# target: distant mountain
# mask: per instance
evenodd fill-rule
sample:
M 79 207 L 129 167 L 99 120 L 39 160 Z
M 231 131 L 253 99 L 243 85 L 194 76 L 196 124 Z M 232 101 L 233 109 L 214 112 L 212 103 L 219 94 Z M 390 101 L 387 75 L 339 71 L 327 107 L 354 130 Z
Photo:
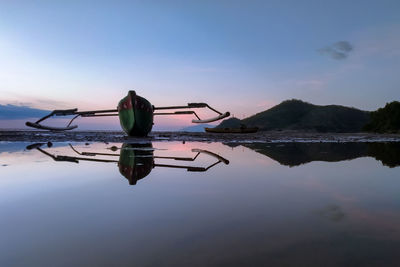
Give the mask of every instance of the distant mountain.
M 300 130 L 324 132 L 357 132 L 361 131 L 363 127 L 370 119 L 370 112 L 348 107 L 336 105 L 319 106 L 298 100 L 287 100 L 265 111 L 256 114 L 240 121 L 248 127 L 257 127 L 261 130 Z M 225 119 L 218 127 L 227 122 Z
M 33 108 L 26 106 L 20 106 L 8 104 L 6 105 L 0 105 L 0 119 L 16 119 L 35 118 L 39 118 L 44 116 L 48 114 L 49 112 L 50 111 Z
M 381 108 L 371 113 L 371 118 L 367 125 L 365 125 L 364 130 L 374 132 L 378 132 L 382 133 L 387 132 L 394 133 L 400 131 L 400 102 L 394 101 L 386 104 L 384 108 Z
M 197 125 L 185 127 L 180 130 L 180 131 L 187 132 L 205 132 L 204 128 L 211 128 L 215 127 L 215 125 L 205 124 L 199 124 L 201 125 Z
M 244 123 L 239 119 L 234 117 L 232 118 L 231 118 L 224 120 L 217 126 L 214 128 L 239 128 Z

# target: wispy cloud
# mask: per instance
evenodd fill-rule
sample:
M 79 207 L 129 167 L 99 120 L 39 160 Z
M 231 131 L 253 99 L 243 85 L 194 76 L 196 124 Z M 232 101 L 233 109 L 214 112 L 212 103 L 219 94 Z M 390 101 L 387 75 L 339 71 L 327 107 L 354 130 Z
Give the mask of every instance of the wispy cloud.
M 337 49 L 338 50 L 346 52 L 349 52 L 353 50 L 353 46 L 347 41 L 340 41 L 338 42 L 334 44 L 333 43 L 333 47 Z
M 346 41 L 339 41 L 328 46 L 321 48 L 317 50 L 320 54 L 329 56 L 334 59 L 339 60 L 346 59 L 354 48 L 352 44 L 350 42 Z

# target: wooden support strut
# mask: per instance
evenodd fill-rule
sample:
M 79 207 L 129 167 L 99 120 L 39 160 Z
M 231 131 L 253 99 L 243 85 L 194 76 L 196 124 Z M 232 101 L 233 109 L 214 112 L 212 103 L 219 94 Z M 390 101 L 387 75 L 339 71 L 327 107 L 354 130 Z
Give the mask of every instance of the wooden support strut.
M 47 130 L 58 131 L 70 130 L 74 129 L 78 127 L 77 125 L 72 125 L 71 127 L 71 124 L 74 120 L 80 116 L 83 117 L 89 117 L 112 116 L 118 116 L 117 109 L 104 110 L 84 111 L 78 112 L 78 108 L 73 108 L 75 109 L 59 110 L 55 110 L 53 111 L 49 114 L 41 118 L 35 122 L 26 122 L 26 126 L 32 127 L 34 128 Z M 75 115 L 69 122 L 66 127 L 57 127 L 47 126 L 39 123 L 53 116 L 68 116 L 70 115 Z M 108 114 L 108 113 L 112 113 L 113 114 Z
M 196 116 L 197 120 L 192 120 L 193 123 L 205 123 L 217 121 L 227 117 L 231 115 L 229 112 L 222 113 L 205 103 L 189 103 L 185 106 L 177 106 L 157 107 L 153 107 L 154 110 L 160 110 L 181 109 L 202 108 L 208 108 L 213 111 L 220 115 L 217 116 L 212 118 L 202 120 L 196 113 L 195 111 L 182 111 L 168 112 L 154 113 L 154 115 L 181 115 L 192 114 Z

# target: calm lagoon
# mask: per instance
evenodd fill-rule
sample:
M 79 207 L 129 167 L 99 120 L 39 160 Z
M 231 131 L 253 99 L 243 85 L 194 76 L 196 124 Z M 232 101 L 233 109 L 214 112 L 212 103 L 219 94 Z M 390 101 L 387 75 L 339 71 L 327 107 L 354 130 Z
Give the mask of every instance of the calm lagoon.
M 155 142 L 146 144 L 96 143 L 67 143 L 39 144 L 4 142 L 0 144 L 0 266 L 277 266 L 398 266 L 400 257 L 400 143 L 321 143 L 233 144 L 190 142 Z

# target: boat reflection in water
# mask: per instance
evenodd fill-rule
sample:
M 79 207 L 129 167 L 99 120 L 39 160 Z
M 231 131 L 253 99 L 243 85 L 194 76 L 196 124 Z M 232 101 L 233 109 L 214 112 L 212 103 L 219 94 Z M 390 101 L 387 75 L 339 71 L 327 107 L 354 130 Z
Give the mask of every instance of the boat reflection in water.
M 135 185 L 137 181 L 149 175 L 153 168 L 159 167 L 168 168 L 174 168 L 185 169 L 190 172 L 205 172 L 221 162 L 228 165 L 230 161 L 217 154 L 207 150 L 201 149 L 192 149 L 191 152 L 195 153 L 193 157 L 159 156 L 153 154 L 155 150 L 152 145 L 152 143 L 124 143 L 121 147 L 113 146 L 109 149 L 115 153 L 103 153 L 86 151 L 82 152 L 79 151 L 69 144 L 70 147 L 78 156 L 56 155 L 44 147 L 51 148 L 53 143 L 49 142 L 47 143 L 38 143 L 32 144 L 26 147 L 27 150 L 35 149 L 59 162 L 66 162 L 79 163 L 79 161 L 90 161 L 108 163 L 117 163 L 121 174 L 128 180 L 130 185 Z M 205 167 L 186 165 L 165 164 L 157 163 L 157 159 L 180 161 L 189 162 L 194 162 L 200 154 L 205 154 L 215 159 L 215 162 Z M 95 158 L 98 156 L 115 157 L 119 157 L 119 159 L 105 159 Z M 120 153 L 116 153 L 119 149 Z

